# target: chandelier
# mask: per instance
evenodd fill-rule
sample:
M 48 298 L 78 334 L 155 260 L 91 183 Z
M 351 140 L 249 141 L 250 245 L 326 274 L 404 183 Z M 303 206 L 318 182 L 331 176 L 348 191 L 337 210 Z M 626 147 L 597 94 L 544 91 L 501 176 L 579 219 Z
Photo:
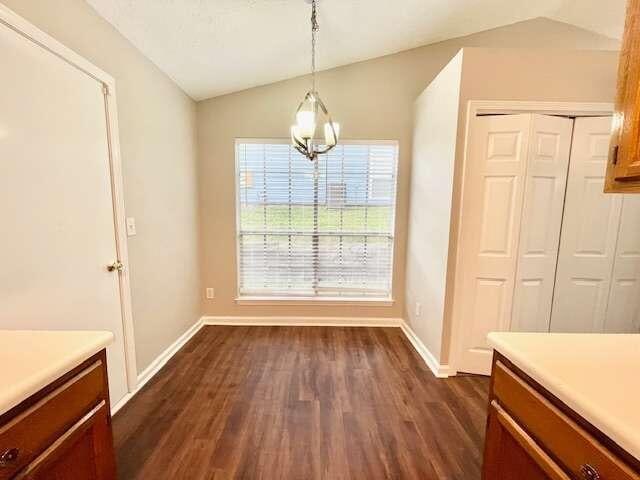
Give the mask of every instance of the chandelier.
M 333 121 L 324 103 L 316 90 L 316 43 L 319 26 L 317 20 L 317 0 L 307 0 L 311 5 L 311 65 L 312 87 L 306 94 L 299 105 L 295 116 L 296 122 L 291 128 L 291 136 L 292 144 L 297 150 L 311 161 L 317 160 L 317 156 L 328 152 L 337 145 L 340 128 L 339 124 Z M 317 126 L 324 119 L 324 145 L 318 144 L 315 138 Z

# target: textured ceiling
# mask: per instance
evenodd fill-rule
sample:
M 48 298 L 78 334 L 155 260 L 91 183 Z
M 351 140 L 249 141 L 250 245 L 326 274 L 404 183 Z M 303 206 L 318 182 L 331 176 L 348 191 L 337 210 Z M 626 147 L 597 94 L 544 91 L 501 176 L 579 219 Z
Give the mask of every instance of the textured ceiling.
M 309 69 L 309 6 L 305 0 L 87 0 L 94 8 L 191 96 L 198 100 L 273 82 L 307 73 Z M 320 23 L 318 69 L 324 69 L 380 56 L 423 45 L 541 16 L 573 24 L 618 39 L 622 33 L 625 0 L 427 0 L 319 0 L 319 19 Z

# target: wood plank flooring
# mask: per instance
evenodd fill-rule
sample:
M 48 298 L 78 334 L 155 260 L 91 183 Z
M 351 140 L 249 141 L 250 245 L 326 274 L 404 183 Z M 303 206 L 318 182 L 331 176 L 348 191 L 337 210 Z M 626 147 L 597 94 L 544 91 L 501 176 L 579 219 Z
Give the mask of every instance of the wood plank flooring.
M 205 326 L 113 419 L 120 479 L 292 479 L 421 479 L 479 480 L 488 390 L 488 378 L 467 376 L 441 380 L 435 379 L 398 328 L 274 327 L 227 327 Z

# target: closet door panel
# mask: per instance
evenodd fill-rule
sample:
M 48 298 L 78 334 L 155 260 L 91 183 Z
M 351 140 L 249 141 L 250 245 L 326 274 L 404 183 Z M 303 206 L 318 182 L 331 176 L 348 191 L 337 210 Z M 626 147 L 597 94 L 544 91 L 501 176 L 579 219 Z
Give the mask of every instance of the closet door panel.
M 623 199 L 622 211 L 616 252 L 611 283 L 611 291 L 608 304 L 607 315 L 604 330 L 610 333 L 640 333 L 640 196 L 632 195 L 626 195 Z
M 529 150 L 518 257 L 511 331 L 548 331 L 551 313 L 558 250 L 573 126 L 573 119 L 533 114 Z
M 622 200 L 621 196 L 603 194 L 603 190 L 611 123 L 611 117 L 576 118 L 574 131 L 559 255 L 551 325 L 551 332 L 598 332 L 604 330 L 619 225 Z
M 467 372 L 489 374 L 491 366 L 492 352 L 486 342 L 486 336 L 489 331 L 508 330 L 510 325 L 513 293 L 522 206 L 531 120 L 531 114 L 519 115 L 489 116 L 474 118 L 469 141 L 469 153 L 465 174 L 461 246 L 463 254 L 462 261 L 463 289 L 461 303 L 465 334 L 458 369 Z

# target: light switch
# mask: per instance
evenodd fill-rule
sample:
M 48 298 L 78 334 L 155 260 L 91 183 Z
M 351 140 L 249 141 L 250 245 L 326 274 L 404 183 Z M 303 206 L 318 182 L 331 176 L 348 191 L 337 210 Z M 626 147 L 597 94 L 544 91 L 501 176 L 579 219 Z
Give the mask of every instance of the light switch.
M 137 232 L 136 231 L 135 217 L 127 217 L 126 219 L 126 223 L 127 235 L 130 236 L 135 236 Z
M 417 302 L 415 304 L 415 315 L 419 317 L 420 315 L 421 317 L 422 307 L 421 303 Z
M 216 296 L 215 295 L 214 289 L 209 287 L 210 288 L 206 288 L 206 298 L 208 299 L 212 299 Z

